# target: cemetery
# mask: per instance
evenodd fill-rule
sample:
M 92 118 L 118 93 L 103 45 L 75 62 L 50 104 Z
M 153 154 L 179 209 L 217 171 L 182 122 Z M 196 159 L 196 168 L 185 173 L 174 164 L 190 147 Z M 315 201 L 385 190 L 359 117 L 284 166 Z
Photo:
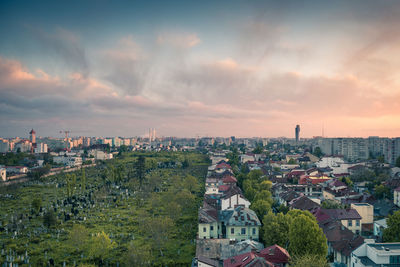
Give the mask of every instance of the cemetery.
M 99 161 L 95 166 L 68 173 L 63 173 L 14 185 L 0 186 L 0 266 L 41 266 L 135 266 L 139 265 L 160 266 L 168 265 L 185 266 L 189 265 L 195 253 L 195 242 L 197 227 L 197 212 L 202 199 L 204 182 L 209 162 L 207 155 L 191 152 L 126 152 L 107 162 Z

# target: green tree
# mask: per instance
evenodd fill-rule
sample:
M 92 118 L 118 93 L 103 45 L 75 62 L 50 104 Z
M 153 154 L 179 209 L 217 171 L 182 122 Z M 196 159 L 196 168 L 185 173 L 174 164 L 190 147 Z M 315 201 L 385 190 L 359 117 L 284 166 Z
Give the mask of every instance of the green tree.
M 386 242 L 400 242 L 400 211 L 397 211 L 392 214 L 394 215 L 389 215 L 387 219 L 387 224 L 388 228 L 384 229 L 383 236 L 383 241 Z
M 291 158 L 290 159 L 288 162 L 288 164 L 289 164 L 293 165 L 297 163 L 295 159 Z
M 109 257 L 111 250 L 117 247 L 117 244 L 111 240 L 107 234 L 103 231 L 101 232 L 96 234 L 95 236 L 91 237 L 90 241 L 87 243 L 89 244 L 88 251 L 89 257 L 99 264 L 101 262 L 105 259 Z
M 272 245 L 277 244 L 282 247 L 287 249 L 289 241 L 289 229 L 291 218 L 289 215 L 284 215 L 283 213 L 279 213 L 275 215 L 274 213 L 270 211 L 263 218 L 263 228 L 262 226 L 263 232 L 263 238 L 266 247 Z
M 321 206 L 324 209 L 340 209 L 345 208 L 342 205 L 337 202 L 333 200 L 325 199 L 327 200 L 322 201 Z
M 323 155 L 323 154 L 320 147 L 316 147 L 313 154 L 318 157 L 322 157 Z
M 89 233 L 87 229 L 82 225 L 78 224 L 74 224 L 68 236 L 68 242 L 71 246 L 73 248 L 78 251 L 84 251 L 86 247 L 89 240 Z
M 137 178 L 139 181 L 139 188 L 141 188 L 145 177 L 145 166 L 146 160 L 144 156 L 142 155 L 140 155 L 137 159 L 135 166 L 136 174 Z
M 189 175 L 185 177 L 184 182 L 184 188 L 186 188 L 189 192 L 194 193 L 198 192 L 200 186 L 199 185 L 198 181 L 194 176 L 190 175 Z
M 254 154 L 261 154 L 263 151 L 264 150 L 262 146 L 257 145 L 257 146 L 253 151 Z
M 254 210 L 259 218 L 263 218 L 266 213 L 271 210 L 271 203 L 267 201 L 262 199 L 258 199 L 258 200 L 253 201 L 250 207 L 250 209 Z
M 395 164 L 396 167 L 400 167 L 400 156 L 398 157 L 397 158 Z
M 328 248 L 327 245 L 327 240 L 322 230 L 318 225 L 315 219 L 311 219 L 308 215 L 301 214 L 293 219 L 289 227 L 289 251 L 290 255 L 294 256 L 305 255 L 303 254 L 317 255 L 323 257 L 327 255 Z
M 48 227 L 49 228 L 55 226 L 57 223 L 57 218 L 55 214 L 51 209 L 50 211 L 46 212 L 43 217 L 43 222 L 44 226 Z
M 329 267 L 326 257 L 312 254 L 304 254 L 304 255 L 293 257 L 290 264 L 291 267 Z
M 33 209 L 36 213 L 38 213 L 42 205 L 42 198 L 40 197 L 38 197 L 34 199 L 33 200 L 31 205 Z
M 150 255 L 151 248 L 148 244 L 144 245 L 135 245 L 131 243 L 128 248 L 128 249 L 123 258 L 123 262 L 125 263 L 125 266 L 151 266 L 151 253 Z
M 82 168 L 81 177 L 81 190 L 83 193 L 86 189 L 86 179 L 85 170 L 86 169 Z
M 377 199 L 382 199 L 387 197 L 390 196 L 390 189 L 387 187 L 381 184 L 382 185 L 375 185 L 374 190 L 375 194 L 374 194 Z

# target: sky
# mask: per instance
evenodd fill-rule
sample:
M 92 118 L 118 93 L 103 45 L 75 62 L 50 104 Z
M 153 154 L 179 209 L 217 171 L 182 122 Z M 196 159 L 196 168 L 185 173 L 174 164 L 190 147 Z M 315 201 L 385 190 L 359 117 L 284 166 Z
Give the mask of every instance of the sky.
M 33 127 L 39 136 L 62 136 L 59 131 L 70 130 L 72 135 L 101 136 L 139 136 L 145 134 L 148 128 L 156 128 L 158 136 L 196 137 L 201 136 L 274 137 L 282 136 L 293 137 L 296 124 L 301 126 L 301 137 L 323 136 L 334 137 L 400 136 L 400 1 L 389 0 L 319 1 L 259 1 L 253 0 L 187 1 L 112 1 L 104 0 L 40 1 L 0 0 L 0 137 L 26 136 Z

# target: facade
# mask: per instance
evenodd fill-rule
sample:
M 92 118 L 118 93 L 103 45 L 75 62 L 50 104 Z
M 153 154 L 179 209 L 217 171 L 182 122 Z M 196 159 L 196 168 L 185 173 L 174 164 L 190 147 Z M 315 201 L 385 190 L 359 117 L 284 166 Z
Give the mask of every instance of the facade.
M 222 198 L 221 199 L 221 210 L 232 209 L 236 206 L 238 205 L 242 205 L 246 207 L 248 209 L 251 203 L 241 194 L 237 193 L 235 194 L 229 194 Z
M 24 166 L 6 166 L 5 168 L 8 173 L 19 174 L 24 174 L 28 172 L 28 168 Z
M 37 144 L 34 150 L 35 153 L 46 153 L 48 152 L 48 148 L 47 144 L 43 143 L 38 143 L 40 144 Z
M 351 205 L 351 209 L 353 209 L 357 210 L 357 211 L 361 217 L 361 224 L 373 224 L 374 220 L 374 206 L 367 203 L 352 203 Z
M 366 242 L 359 247 L 352 253 L 351 258 L 351 266 L 354 267 L 381 266 L 400 266 L 400 243 L 376 243 L 372 240 L 366 240 Z
M 6 169 L 4 168 L 0 168 L 0 177 L 2 181 L 6 181 L 7 177 L 6 179 Z
M 400 207 L 400 187 L 399 187 L 395 189 L 393 194 L 394 198 L 393 201 L 396 206 Z
M 53 157 L 53 161 L 58 164 L 62 164 L 66 166 L 74 167 L 77 166 L 81 166 L 82 164 L 82 158 L 80 157 L 61 156 L 56 156 L 58 157 Z
M 298 143 L 300 139 L 300 125 L 296 125 L 295 131 L 295 135 L 296 143 Z
M 221 223 L 222 235 L 224 238 L 237 240 L 242 241 L 249 239 L 258 241 L 259 237 L 259 229 L 261 224 L 257 216 L 254 211 L 241 205 L 229 210 L 222 210 L 220 213 L 220 219 Z
M 385 219 L 381 219 L 374 222 L 374 227 L 373 232 L 374 236 L 379 237 L 377 238 L 382 239 L 384 228 L 385 230 L 388 226 L 387 227 L 386 217 Z
M 4 153 L 9 151 L 10 149 L 10 144 L 8 140 L 2 139 L 0 137 L 0 153 Z

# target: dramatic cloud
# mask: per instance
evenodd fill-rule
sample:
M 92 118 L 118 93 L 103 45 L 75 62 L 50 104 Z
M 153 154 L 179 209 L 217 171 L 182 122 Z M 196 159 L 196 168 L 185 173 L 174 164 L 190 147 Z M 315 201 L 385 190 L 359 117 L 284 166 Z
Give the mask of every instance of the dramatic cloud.
M 295 124 L 302 124 L 302 136 L 320 135 L 323 126 L 328 136 L 361 136 L 376 135 L 397 136 L 400 117 L 400 54 L 399 41 L 400 5 L 390 1 L 384 7 L 367 0 L 365 5 L 339 1 L 337 6 L 309 1 L 303 4 L 289 1 L 251 2 L 238 12 L 220 7 L 217 11 L 209 10 L 206 17 L 190 12 L 184 19 L 178 16 L 172 19 L 169 13 L 151 20 L 132 17 L 115 18 L 115 24 L 104 24 L 97 18 L 93 18 L 98 24 L 87 22 L 83 26 L 62 20 L 56 26 L 26 27 L 30 33 L 25 45 L 19 42 L 13 55 L 9 46 L 0 44 L 0 117 L 1 135 L 11 136 L 33 127 L 40 132 L 50 135 L 60 129 L 76 128 L 88 135 L 113 135 L 130 136 L 143 134 L 147 128 L 156 128 L 161 135 L 192 136 L 198 135 L 243 136 L 292 136 Z

